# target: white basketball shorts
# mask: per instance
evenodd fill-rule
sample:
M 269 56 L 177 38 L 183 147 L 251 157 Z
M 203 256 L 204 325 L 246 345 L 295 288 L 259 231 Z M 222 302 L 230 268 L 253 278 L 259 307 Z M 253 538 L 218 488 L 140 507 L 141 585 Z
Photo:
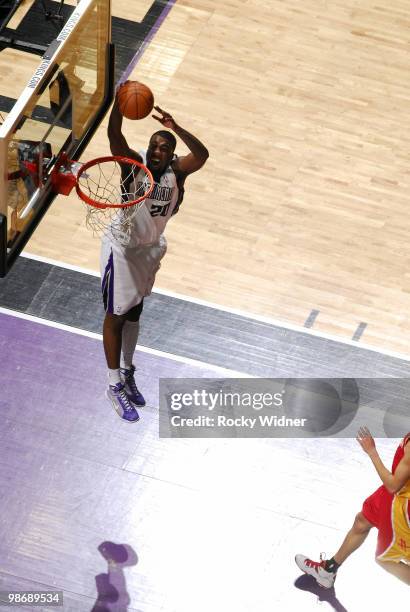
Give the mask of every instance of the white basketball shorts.
M 144 297 L 150 294 L 154 283 L 156 274 L 160 267 L 160 262 L 166 253 L 167 243 L 164 235 L 161 235 L 157 244 L 150 245 L 133 248 L 123 247 L 106 237 L 102 239 L 100 264 L 102 284 L 102 292 L 104 307 L 107 313 L 122 315 L 141 302 Z

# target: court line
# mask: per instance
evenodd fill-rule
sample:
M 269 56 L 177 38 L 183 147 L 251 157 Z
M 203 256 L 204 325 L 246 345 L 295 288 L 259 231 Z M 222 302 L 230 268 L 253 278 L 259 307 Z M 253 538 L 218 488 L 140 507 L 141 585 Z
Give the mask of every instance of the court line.
M 320 311 L 316 309 L 312 309 L 310 313 L 305 322 L 304 325 L 305 328 L 312 328 L 320 312 Z
M 256 378 L 255 376 L 246 373 L 228 369 L 215 365 L 190 358 L 181 356 L 151 348 L 138 345 L 136 349 L 138 352 L 145 353 L 189 365 L 201 367 L 208 367 L 213 369 L 218 373 L 237 377 Z M 102 334 L 99 334 L 78 328 L 59 323 L 17 311 L 11 310 L 0 306 L 0 314 L 6 315 L 51 327 L 79 335 L 102 341 Z
M 37 261 L 58 267 L 67 269 L 92 276 L 100 277 L 100 273 L 97 271 L 82 267 L 55 260 L 51 258 L 46 257 L 29 253 L 25 251 L 20 252 L 20 256 Z
M 398 352 L 386 349 L 382 349 L 365 343 L 359 343 L 348 338 L 341 337 L 325 332 L 303 327 L 303 326 L 261 315 L 246 312 L 222 305 L 217 304 L 196 298 L 175 293 L 171 291 L 160 289 L 154 289 L 153 292 L 201 305 L 242 317 L 246 319 L 265 323 L 280 328 L 316 337 L 320 339 L 328 340 L 355 348 L 366 350 L 387 356 L 410 362 L 410 355 L 403 354 Z
M 352 337 L 352 340 L 358 342 L 363 334 L 367 326 L 367 323 L 363 322 L 360 322 L 357 328 Z
M 341 337 L 325 332 L 309 328 L 299 325 L 265 316 L 247 312 L 211 302 L 159 288 L 154 288 L 153 293 L 170 297 L 195 304 L 242 317 L 248 320 L 260 322 L 283 329 L 300 333 L 326 340 L 328 340 L 355 348 L 370 351 L 382 355 L 399 359 L 403 361 L 410 362 L 410 355 L 408 355 L 387 349 L 383 349 L 364 343 Z M 101 276 L 98 272 L 58 261 L 41 256 L 31 254 L 24 251 L 20 254 L 24 257 L 59 267 L 68 269 L 93 276 Z

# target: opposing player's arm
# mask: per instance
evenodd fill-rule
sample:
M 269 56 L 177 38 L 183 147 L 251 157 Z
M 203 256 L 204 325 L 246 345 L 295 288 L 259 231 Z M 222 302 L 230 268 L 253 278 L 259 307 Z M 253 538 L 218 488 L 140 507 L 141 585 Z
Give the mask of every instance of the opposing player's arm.
M 410 443 L 406 444 L 404 451 L 404 455 L 393 474 L 385 467 L 378 453 L 374 440 L 369 431 L 366 427 L 361 427 L 357 436 L 357 440 L 363 449 L 369 456 L 379 476 L 387 490 L 392 493 L 398 492 L 410 478 Z
M 130 148 L 122 132 L 122 124 L 123 118 L 119 110 L 118 100 L 116 98 L 110 115 L 108 127 L 108 136 L 110 144 L 110 148 L 113 155 L 124 156 L 142 162 L 141 156 L 135 151 Z
M 200 169 L 205 163 L 209 156 L 209 152 L 205 146 L 200 140 L 178 125 L 171 115 L 157 106 L 154 106 L 155 110 L 160 113 L 162 117 L 155 115 L 152 116 L 166 127 L 174 131 L 177 136 L 186 144 L 190 151 L 189 155 L 178 157 L 173 163 L 173 168 L 181 175 L 188 175 Z

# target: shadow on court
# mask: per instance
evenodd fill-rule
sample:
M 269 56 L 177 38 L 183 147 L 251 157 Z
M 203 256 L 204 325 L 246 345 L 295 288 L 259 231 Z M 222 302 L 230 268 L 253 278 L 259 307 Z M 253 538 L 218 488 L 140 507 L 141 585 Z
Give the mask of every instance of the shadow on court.
M 130 602 L 130 598 L 126 586 L 124 568 L 136 565 L 138 562 L 138 556 L 130 545 L 120 545 L 107 541 L 99 545 L 98 550 L 107 562 L 108 566 L 107 573 L 100 574 L 95 577 L 97 592 L 97 599 L 91 611 L 92 612 L 127 612 Z
M 297 589 L 310 592 L 317 596 L 319 602 L 327 602 L 332 607 L 335 612 L 348 612 L 348 611 L 337 598 L 334 587 L 330 589 L 326 589 L 317 584 L 316 580 L 311 576 L 304 574 L 297 579 L 294 584 Z

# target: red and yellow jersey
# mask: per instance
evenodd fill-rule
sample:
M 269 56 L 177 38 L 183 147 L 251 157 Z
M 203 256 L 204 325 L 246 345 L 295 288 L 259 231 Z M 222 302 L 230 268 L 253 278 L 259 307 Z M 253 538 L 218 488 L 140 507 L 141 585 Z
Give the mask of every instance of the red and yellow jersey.
M 381 508 L 381 512 L 378 544 L 376 553 L 376 557 L 380 560 L 385 561 L 403 561 L 410 562 L 410 478 L 397 493 L 384 496 L 386 503 L 384 508 Z M 404 437 L 396 451 L 392 465 L 392 471 L 393 475 L 404 454 L 404 449 L 406 444 L 410 442 L 410 433 Z

